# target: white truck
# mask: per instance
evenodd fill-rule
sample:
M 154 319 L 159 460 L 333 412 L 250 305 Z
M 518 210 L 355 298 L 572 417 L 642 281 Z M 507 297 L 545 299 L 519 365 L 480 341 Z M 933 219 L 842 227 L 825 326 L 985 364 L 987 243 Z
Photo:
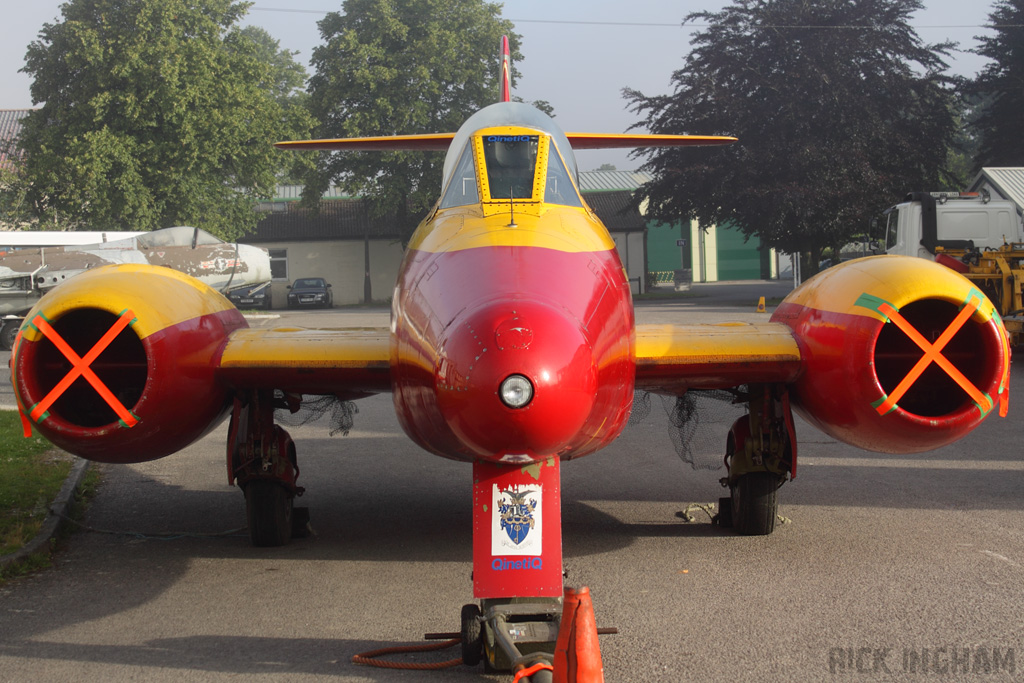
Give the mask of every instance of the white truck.
M 905 201 L 886 210 L 885 253 L 905 255 L 934 259 L 937 246 L 946 250 L 996 250 L 1007 244 L 1024 242 L 1024 225 L 1014 202 L 1003 200 L 991 200 L 987 193 L 936 192 L 932 193 L 916 192 L 907 195 Z
M 976 283 L 996 305 L 1015 346 L 1024 340 L 1024 305 L 1022 301 L 1022 285 L 1024 281 L 1024 225 L 1021 213 L 1013 201 L 992 200 L 988 193 L 916 192 L 907 195 L 905 201 L 885 210 L 885 253 L 916 256 L 937 261 L 959 272 Z

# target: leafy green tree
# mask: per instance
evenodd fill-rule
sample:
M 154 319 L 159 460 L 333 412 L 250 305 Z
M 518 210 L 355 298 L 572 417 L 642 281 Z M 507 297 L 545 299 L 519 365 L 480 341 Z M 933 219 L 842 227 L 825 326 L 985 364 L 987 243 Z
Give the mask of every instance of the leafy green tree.
M 25 193 L 24 184 L 19 182 L 19 176 L 15 163 L 7 164 L 0 163 L 0 229 L 11 229 L 17 227 L 24 227 L 31 224 L 31 218 L 25 208 Z
M 974 172 L 986 166 L 1024 166 L 1024 136 L 1021 129 L 1024 118 L 1024 0 L 996 0 L 990 19 L 994 34 L 975 38 L 982 44 L 975 52 L 992 60 L 980 73 L 969 90 L 975 94 L 989 98 L 988 106 L 981 113 L 976 125 L 981 137 L 980 148 L 974 160 Z
M 498 99 L 498 48 L 501 35 L 509 35 L 513 65 L 519 57 L 518 40 L 511 23 L 500 18 L 500 5 L 474 0 L 346 0 L 342 13 L 330 13 L 318 24 L 324 44 L 314 49 L 312 63 L 314 74 L 310 79 L 311 113 L 320 122 L 315 136 L 323 138 L 454 132 L 469 115 Z M 410 231 L 418 217 L 436 200 L 440 190 L 443 153 L 402 151 L 385 153 L 379 152 L 318 153 L 315 171 L 306 175 L 306 203 L 315 202 L 331 183 L 338 183 L 349 195 L 365 197 L 374 215 L 395 215 L 404 231 Z
M 674 94 L 649 97 L 630 89 L 624 93 L 652 133 L 734 134 L 740 141 L 727 148 L 658 150 L 650 152 L 645 167 L 656 179 L 640 190 L 655 217 L 662 220 L 697 219 L 704 225 L 732 223 L 770 247 L 804 254 L 804 274 L 815 273 L 822 249 L 839 246 L 866 228 L 872 215 L 911 190 L 935 187 L 955 131 L 950 80 L 942 75 L 949 45 L 924 46 L 907 20 L 921 5 L 918 0 L 739 0 L 720 11 L 692 13 L 684 19 L 708 25 L 693 36 L 693 47 L 682 68 L 673 74 Z
M 195 224 L 230 240 L 250 230 L 258 220 L 253 200 L 272 194 L 276 174 L 287 155 L 273 148 L 270 143 L 304 132 L 299 118 L 281 103 L 298 83 L 288 53 L 276 52 L 277 66 L 267 60 L 268 45 L 234 26 L 250 5 L 229 0 L 72 0 L 62 6 L 63 22 L 44 25 L 37 40 L 29 46 L 24 71 L 34 77 L 32 97 L 41 107 L 26 118 L 19 143 L 26 154 L 21 176 L 28 202 L 38 218 L 70 227 L 152 229 L 178 224 Z
M 969 91 L 970 83 L 959 82 L 954 110 L 957 132 L 949 150 L 945 166 L 946 172 L 945 183 L 935 187 L 934 190 L 955 191 L 962 191 L 968 187 L 976 175 L 973 165 L 978 156 L 980 145 L 980 136 L 977 125 L 979 119 L 991 104 L 991 98 L 973 95 Z
M 279 44 L 265 29 L 254 26 L 246 26 L 238 31 L 241 36 L 250 40 L 255 48 L 255 58 L 271 66 L 271 79 L 264 84 L 281 107 L 283 126 L 280 139 L 294 140 L 307 137 L 312 130 L 313 120 L 309 110 L 309 95 L 305 88 L 308 75 L 303 65 L 296 60 L 299 52 L 280 49 Z M 285 183 L 300 184 L 302 174 L 312 168 L 312 159 L 307 155 L 284 154 L 278 180 Z

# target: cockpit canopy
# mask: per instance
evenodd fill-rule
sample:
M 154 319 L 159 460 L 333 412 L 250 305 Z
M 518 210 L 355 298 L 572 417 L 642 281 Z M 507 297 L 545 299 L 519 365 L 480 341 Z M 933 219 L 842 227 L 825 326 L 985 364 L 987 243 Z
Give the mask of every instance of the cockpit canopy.
M 501 103 L 487 108 L 470 118 L 454 138 L 445 163 L 446 184 L 440 208 L 513 201 L 545 203 L 581 207 L 582 203 L 573 180 L 576 175 L 575 161 L 566 138 L 549 117 L 533 107 L 519 103 Z

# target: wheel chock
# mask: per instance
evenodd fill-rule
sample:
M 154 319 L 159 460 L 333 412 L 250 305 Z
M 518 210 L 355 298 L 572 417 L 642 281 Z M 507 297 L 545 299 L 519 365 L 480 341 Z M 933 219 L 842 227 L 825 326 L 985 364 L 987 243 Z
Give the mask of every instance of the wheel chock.
M 567 587 L 564 592 L 563 612 L 555 648 L 553 682 L 558 683 L 603 683 L 603 668 L 598 640 L 598 632 L 590 594 L 587 586 L 576 590 Z

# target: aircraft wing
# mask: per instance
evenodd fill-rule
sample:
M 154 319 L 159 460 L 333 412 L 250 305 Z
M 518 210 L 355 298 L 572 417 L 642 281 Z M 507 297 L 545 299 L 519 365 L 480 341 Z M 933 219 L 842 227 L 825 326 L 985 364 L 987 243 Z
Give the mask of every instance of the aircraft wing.
M 352 398 L 391 391 L 389 359 L 389 330 L 385 328 L 351 328 L 343 330 L 313 330 L 297 328 L 259 329 L 246 328 L 234 331 L 228 339 L 220 359 L 218 374 L 222 380 L 234 388 L 257 389 L 278 389 L 297 394 L 340 394 Z
M 447 151 L 456 133 L 440 133 L 436 134 L 405 135 L 330 139 L 290 141 L 274 143 L 277 148 L 302 151 L 307 150 L 357 151 L 385 151 L 408 150 L 431 151 Z
M 291 141 L 274 143 L 277 148 L 296 150 L 372 151 L 416 150 L 425 151 L 447 151 L 454 137 L 454 133 L 427 134 Z M 722 136 L 634 134 L 576 133 L 565 133 L 573 149 L 596 149 L 724 145 L 738 141 L 736 137 Z
M 684 135 L 634 134 L 604 134 L 569 132 L 566 136 L 574 150 L 595 149 L 662 147 L 727 145 L 736 142 L 738 138 L 726 136 Z
M 637 325 L 636 330 L 636 388 L 668 395 L 679 395 L 690 389 L 724 388 L 752 382 L 793 382 L 802 369 L 800 349 L 791 329 L 780 323 L 727 323 L 723 324 L 659 325 Z

